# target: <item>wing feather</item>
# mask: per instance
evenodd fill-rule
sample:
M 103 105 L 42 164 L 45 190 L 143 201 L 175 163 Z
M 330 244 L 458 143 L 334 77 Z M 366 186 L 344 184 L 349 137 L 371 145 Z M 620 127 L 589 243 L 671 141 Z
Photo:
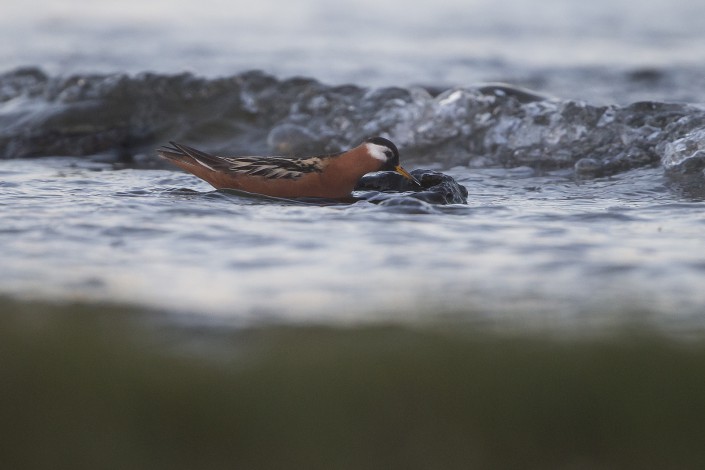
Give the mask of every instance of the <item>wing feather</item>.
M 165 158 L 177 160 L 191 159 L 200 165 L 216 172 L 220 171 L 228 173 L 262 177 L 274 179 L 297 179 L 306 174 L 322 172 L 327 164 L 329 159 L 338 154 L 310 157 L 256 156 L 226 157 L 212 155 L 194 148 L 170 141 L 171 147 L 162 147 L 158 152 Z
M 256 157 L 222 157 L 229 165 L 227 169 L 228 172 L 236 173 L 275 179 L 296 179 L 306 174 L 322 172 L 327 162 L 327 157 Z

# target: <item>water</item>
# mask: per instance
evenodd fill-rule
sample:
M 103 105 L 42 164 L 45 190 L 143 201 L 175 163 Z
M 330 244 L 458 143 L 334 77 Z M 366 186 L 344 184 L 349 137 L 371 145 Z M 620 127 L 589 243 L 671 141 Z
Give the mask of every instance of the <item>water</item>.
M 548 0 L 538 5 L 526 0 L 448 0 L 415 2 L 413 8 L 401 0 L 354 0 L 343 6 L 320 0 L 305 0 L 285 5 L 275 0 L 253 2 L 209 0 L 173 2 L 128 0 L 121 2 L 11 0 L 4 2 L 0 23 L 0 61 L 5 69 L 36 64 L 53 74 L 97 72 L 144 72 L 174 73 L 186 70 L 205 76 L 229 75 L 257 68 L 282 77 L 301 75 L 332 83 L 355 83 L 368 86 L 406 86 L 412 84 L 455 86 L 502 79 L 562 97 L 605 104 L 652 100 L 703 102 L 705 39 L 700 19 L 705 16 L 705 4 L 688 0 L 643 0 L 636 4 L 630 0 L 594 0 L 587 4 L 579 0 Z
M 283 6 L 270 1 L 244 6 L 227 2 L 121 2 L 120 6 L 73 0 L 59 4 L 43 1 L 10 3 L 0 21 L 0 61 L 6 68 L 0 79 L 0 273 L 0 293 L 23 297 L 120 302 L 248 322 L 263 319 L 334 322 L 458 314 L 469 317 L 511 318 L 529 324 L 602 320 L 640 312 L 668 325 L 702 323 L 705 309 L 704 165 L 705 117 L 705 38 L 700 23 L 705 6 L 684 0 L 669 3 L 616 1 L 529 3 L 449 0 L 414 4 L 355 1 L 342 7 L 315 0 Z M 207 184 L 158 163 L 153 148 L 173 139 L 215 151 L 278 153 L 336 152 L 372 135 L 384 135 L 398 143 L 407 168 L 431 168 L 453 176 L 469 190 L 468 204 L 433 205 L 401 195 L 392 202 L 322 205 L 261 199 L 212 190 Z M 494 80 L 533 90 L 481 85 Z
M 634 170 L 617 177 L 580 183 L 562 176 L 532 176 L 531 171 L 451 169 L 451 173 L 469 188 L 470 204 L 432 207 L 414 214 L 395 207 L 382 207 L 363 201 L 350 205 L 323 206 L 274 203 L 211 190 L 209 186 L 190 176 L 170 171 L 120 170 L 75 159 L 9 160 L 0 163 L 3 181 L 2 244 L 3 269 L 0 284 L 6 293 L 72 300 L 111 300 L 185 312 L 224 315 L 245 321 L 257 319 L 342 321 L 464 312 L 469 314 L 569 320 L 587 312 L 596 317 L 627 308 L 661 314 L 675 321 L 699 319 L 705 300 L 702 284 L 705 266 L 703 202 L 683 200 L 664 187 L 663 172 L 653 169 Z

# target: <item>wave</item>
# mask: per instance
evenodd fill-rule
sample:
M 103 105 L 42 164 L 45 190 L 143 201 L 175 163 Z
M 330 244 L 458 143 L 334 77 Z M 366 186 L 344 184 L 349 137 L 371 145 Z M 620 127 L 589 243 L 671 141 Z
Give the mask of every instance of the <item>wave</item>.
M 705 108 L 689 104 L 642 102 L 627 105 L 593 106 L 588 103 L 547 97 L 522 89 L 500 84 L 440 90 L 418 87 L 372 89 L 354 85 L 329 86 L 309 78 L 278 79 L 257 70 L 215 80 L 187 74 L 167 75 L 144 73 L 132 76 L 126 74 L 50 76 L 38 68 L 28 67 L 0 74 L 0 157 L 11 158 L 68 155 L 101 155 L 120 160 L 145 164 L 157 161 L 153 148 L 171 139 L 232 154 L 261 152 L 282 154 L 338 152 L 376 134 L 393 139 L 402 150 L 404 160 L 421 164 L 517 167 L 528 166 L 538 170 L 571 169 L 580 177 L 603 176 L 645 166 L 661 165 L 670 172 L 701 175 L 705 164 Z

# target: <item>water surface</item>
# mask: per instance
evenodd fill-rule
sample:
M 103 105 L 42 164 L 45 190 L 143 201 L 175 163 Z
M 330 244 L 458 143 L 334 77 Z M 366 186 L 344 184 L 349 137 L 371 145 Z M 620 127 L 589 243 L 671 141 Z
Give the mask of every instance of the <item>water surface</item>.
M 634 170 L 615 177 L 581 182 L 559 174 L 536 176 L 532 170 L 470 170 L 458 167 L 448 171 L 469 189 L 469 205 L 401 207 L 385 207 L 365 202 L 327 206 L 276 202 L 216 191 L 192 176 L 167 170 L 115 170 L 109 165 L 64 158 L 0 161 L 3 195 L 0 216 L 0 257 L 4 260 L 0 283 L 3 292 L 50 299 L 119 301 L 184 312 L 221 315 L 243 320 L 275 318 L 295 322 L 314 319 L 330 321 L 454 313 L 503 317 L 523 314 L 526 319 L 576 319 L 587 313 L 597 318 L 625 310 L 657 313 L 672 321 L 700 320 L 705 301 L 705 240 L 702 236 L 705 203 L 679 197 L 666 188 L 661 169 Z
M 705 305 L 704 168 L 705 164 L 705 31 L 701 26 L 705 5 L 687 0 L 669 2 L 620 0 L 523 2 L 465 1 L 415 2 L 357 0 L 341 6 L 318 0 L 283 5 L 279 2 L 122 2 L 118 5 L 77 0 L 61 1 L 7 2 L 0 25 L 0 157 L 0 292 L 24 297 L 120 302 L 247 321 L 266 318 L 333 321 L 448 314 L 517 318 L 530 322 L 589 319 L 646 312 L 667 323 L 702 322 Z M 153 148 L 171 139 L 231 153 L 338 151 L 375 134 L 389 137 L 399 145 L 406 166 L 438 169 L 454 176 L 469 190 L 469 204 L 442 206 L 422 203 L 321 205 L 267 200 L 215 191 L 200 180 L 157 164 Z M 472 86 L 492 80 L 529 87 L 540 94 L 526 95 Z
M 622 103 L 650 99 L 704 102 L 705 35 L 700 19 L 705 17 L 705 4 L 688 0 L 661 1 L 595 0 L 587 4 L 579 0 L 549 0 L 538 4 L 522 0 L 448 0 L 415 2 L 412 8 L 401 0 L 354 0 L 342 6 L 323 0 L 306 0 L 286 5 L 274 0 L 253 2 L 211 0 L 172 2 L 127 0 L 116 4 L 87 1 L 12 0 L 5 2 L 0 23 L 0 61 L 6 69 L 37 64 L 53 74 L 128 72 L 174 73 L 184 71 L 209 76 L 230 75 L 257 68 L 284 77 L 295 75 L 311 76 L 330 83 L 354 83 L 371 86 L 406 86 L 413 84 L 453 86 L 500 80 L 535 88 L 560 97 L 607 103 Z

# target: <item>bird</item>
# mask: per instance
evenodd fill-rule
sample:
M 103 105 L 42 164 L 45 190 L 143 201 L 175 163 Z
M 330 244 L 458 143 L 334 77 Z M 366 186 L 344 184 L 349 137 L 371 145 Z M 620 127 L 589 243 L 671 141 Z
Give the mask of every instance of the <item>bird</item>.
M 209 183 L 217 189 L 232 189 L 274 197 L 289 198 L 319 198 L 338 199 L 349 198 L 358 181 L 367 173 L 379 171 L 394 171 L 419 186 L 420 182 L 399 164 L 399 151 L 394 143 L 384 137 L 372 137 L 353 148 L 343 152 L 326 155 L 299 157 L 271 156 L 237 156 L 227 157 L 214 155 L 171 141 L 170 146 L 164 146 L 157 150 L 159 156 Z

